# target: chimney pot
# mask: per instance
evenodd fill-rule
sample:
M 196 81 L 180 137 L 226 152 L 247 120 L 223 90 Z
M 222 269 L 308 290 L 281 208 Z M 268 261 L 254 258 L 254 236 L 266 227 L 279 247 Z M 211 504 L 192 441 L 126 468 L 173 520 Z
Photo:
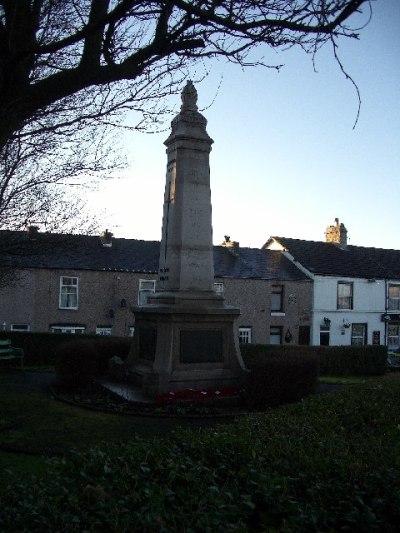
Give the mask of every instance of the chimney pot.
M 103 247 L 112 247 L 112 240 L 113 234 L 106 229 L 105 231 L 101 233 L 100 238 Z

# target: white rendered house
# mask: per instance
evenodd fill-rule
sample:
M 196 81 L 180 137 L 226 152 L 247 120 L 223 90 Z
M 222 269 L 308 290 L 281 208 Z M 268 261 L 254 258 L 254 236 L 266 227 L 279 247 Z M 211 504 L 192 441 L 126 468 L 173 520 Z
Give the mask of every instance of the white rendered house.
M 375 248 L 368 248 L 347 245 L 347 230 L 336 218 L 336 225 L 327 227 L 325 242 L 310 241 L 271 236 L 263 248 L 280 251 L 314 281 L 310 345 L 337 345 L 370 344 L 386 345 L 393 350 L 400 350 L 400 251 Z

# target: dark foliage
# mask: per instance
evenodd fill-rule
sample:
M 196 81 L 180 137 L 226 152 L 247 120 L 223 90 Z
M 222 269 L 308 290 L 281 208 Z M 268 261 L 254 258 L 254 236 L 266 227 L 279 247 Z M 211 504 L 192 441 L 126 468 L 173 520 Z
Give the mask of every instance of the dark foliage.
M 97 356 L 94 340 L 79 338 L 59 345 L 57 349 L 57 385 L 62 390 L 75 390 L 80 388 L 93 380 L 98 373 Z
M 70 334 L 36 333 L 0 332 L 0 339 L 4 338 L 11 339 L 13 345 L 24 349 L 25 357 L 25 363 L 27 366 L 34 365 L 55 365 L 57 361 L 58 346 L 72 340 Z M 90 335 L 85 335 L 83 339 L 91 339 L 95 344 L 97 355 L 97 362 L 100 374 L 105 372 L 110 358 L 116 355 L 125 360 L 129 351 L 132 339 L 128 337 L 121 337 Z
M 384 346 L 370 346 L 321 347 L 320 353 L 321 375 L 331 375 L 335 376 L 354 375 L 373 375 L 377 376 L 382 375 L 386 372 L 387 366 L 387 348 Z
M 248 407 L 252 409 L 262 409 L 266 407 L 280 405 L 284 403 L 297 401 L 314 392 L 316 387 L 319 374 L 319 359 L 317 354 L 313 353 L 303 354 L 302 351 L 283 348 L 278 352 L 267 349 L 263 350 L 263 345 L 248 345 L 252 347 L 246 349 L 245 362 L 247 367 L 250 371 L 250 379 L 247 396 Z
M 379 376 L 385 374 L 387 367 L 387 348 L 384 346 L 374 346 L 370 345 L 362 346 L 304 346 L 292 345 L 294 346 L 258 345 L 241 345 L 242 355 L 246 364 L 250 365 L 253 358 L 271 357 L 269 356 L 279 357 L 283 354 L 296 354 L 317 356 L 320 360 L 320 375 L 340 376 L 361 375 L 374 375 Z
M 56 352 L 57 370 L 57 378 L 58 386 L 64 390 L 75 390 L 90 383 L 96 376 L 106 373 L 108 368 L 109 359 L 114 356 L 118 356 L 125 360 L 129 351 L 131 340 L 130 338 L 114 338 L 94 336 L 89 338 L 82 337 L 65 342 L 59 345 Z

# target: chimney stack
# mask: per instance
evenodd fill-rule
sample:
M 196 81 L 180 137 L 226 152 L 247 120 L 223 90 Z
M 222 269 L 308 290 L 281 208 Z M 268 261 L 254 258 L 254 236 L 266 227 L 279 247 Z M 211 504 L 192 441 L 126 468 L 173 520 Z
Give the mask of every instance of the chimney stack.
M 224 237 L 225 239 L 223 243 L 220 245 L 226 248 L 234 255 L 238 255 L 239 253 L 240 245 L 239 247 L 239 242 L 230 240 L 230 236 L 225 235 Z
M 343 223 L 339 223 L 339 219 L 335 217 L 335 226 L 333 225 L 328 226 L 325 232 L 326 242 L 336 243 L 344 247 L 347 245 L 347 230 Z
M 106 229 L 105 231 L 101 233 L 100 238 L 103 247 L 107 247 L 111 248 L 112 246 L 112 240 L 113 234 Z

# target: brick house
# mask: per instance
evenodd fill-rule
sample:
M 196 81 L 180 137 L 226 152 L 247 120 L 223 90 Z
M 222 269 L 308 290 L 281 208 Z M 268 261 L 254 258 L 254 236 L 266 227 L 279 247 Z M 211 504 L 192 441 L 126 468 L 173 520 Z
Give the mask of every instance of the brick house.
M 134 326 L 133 306 L 145 302 L 148 294 L 156 290 L 160 242 L 115 238 L 107 231 L 100 237 L 93 236 L 40 233 L 31 228 L 28 232 L 0 231 L 0 269 L 11 274 L 9 281 L 2 284 L 0 275 L 0 328 L 7 331 L 66 332 L 75 334 L 92 333 L 123 336 L 132 335 Z M 241 342 L 309 344 L 313 283 L 308 277 L 279 251 L 243 248 L 227 239 L 222 245 L 214 247 L 215 289 L 223 293 L 227 304 L 239 307 L 242 312 L 237 322 Z

